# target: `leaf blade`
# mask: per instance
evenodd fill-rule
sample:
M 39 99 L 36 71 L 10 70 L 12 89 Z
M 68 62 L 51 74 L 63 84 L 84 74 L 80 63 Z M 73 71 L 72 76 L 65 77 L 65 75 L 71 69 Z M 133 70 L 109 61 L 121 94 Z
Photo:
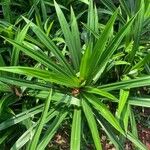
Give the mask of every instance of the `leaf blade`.
M 94 117 L 93 113 L 91 108 L 88 104 L 83 98 L 82 101 L 82 107 L 88 123 L 90 129 L 93 139 L 95 146 L 97 150 L 102 150 L 102 146 L 101 146 L 99 134 L 95 118 Z
M 40 119 L 34 135 L 30 144 L 29 150 L 33 150 L 36 149 L 38 142 L 42 131 L 43 125 L 44 127 L 44 123 L 46 119 L 46 118 L 49 108 L 52 96 L 52 89 L 51 89 L 48 96 L 47 100 L 45 102 L 44 108 Z
M 74 111 L 73 122 L 72 123 L 71 138 L 71 150 L 80 150 L 80 146 L 81 134 L 81 110 L 80 109 L 76 109 L 75 107 Z

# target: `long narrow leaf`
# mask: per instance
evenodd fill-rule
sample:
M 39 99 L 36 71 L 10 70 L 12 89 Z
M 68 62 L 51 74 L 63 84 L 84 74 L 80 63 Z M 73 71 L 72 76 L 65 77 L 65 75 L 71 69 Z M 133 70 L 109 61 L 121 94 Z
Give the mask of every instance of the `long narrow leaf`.
M 42 115 L 39 122 L 38 127 L 37 127 L 34 135 L 29 149 L 32 150 L 36 150 L 37 145 L 41 134 L 42 129 L 44 125 L 44 123 L 46 119 L 47 114 L 49 109 L 50 104 L 52 95 L 52 90 L 51 90 L 46 101 L 45 100 L 45 105 L 44 106 Z
M 35 107 L 33 108 L 32 108 L 29 110 L 23 112 L 9 119 L 8 119 L 5 121 L 1 123 L 0 124 L 0 131 L 5 129 L 18 123 L 19 123 L 24 120 L 32 116 L 34 116 L 34 115 L 39 113 L 42 112 L 43 105 L 40 105 Z
M 31 27 L 33 31 L 44 45 L 48 48 L 49 51 L 53 53 L 56 57 L 63 65 L 65 67 L 69 74 L 74 75 L 74 73 L 72 69 L 66 60 L 61 52 L 49 37 L 37 26 L 32 22 L 29 20 L 25 18 L 24 19 L 28 24 L 30 21 L 30 27 Z
M 43 137 L 41 141 L 38 145 L 37 148 L 38 150 L 42 150 L 45 149 L 45 148 L 48 144 L 56 132 L 58 128 L 67 115 L 69 113 L 66 112 L 64 112 L 59 115 L 57 117 L 49 127 L 47 131 L 46 131 L 44 136 Z
M 25 37 L 30 26 L 30 24 L 26 24 L 26 26 L 18 33 L 16 39 L 14 40 L 21 44 L 23 41 Z M 11 57 L 11 65 L 14 66 L 18 65 L 19 57 L 19 52 L 20 50 L 16 47 L 14 45 L 13 50 Z
M 111 18 L 109 20 L 105 27 L 105 28 L 100 37 L 96 43 L 96 45 L 94 47 L 93 54 L 90 62 L 91 64 L 91 72 L 93 72 L 99 63 L 101 56 L 102 55 L 104 51 L 108 40 L 110 36 L 110 33 L 113 27 L 115 20 L 117 16 L 118 11 L 115 11 Z M 93 66 L 95 67 L 92 67 Z
M 92 95 L 86 94 L 84 95 L 89 102 L 95 107 L 106 120 L 117 130 L 122 134 L 124 135 L 124 132 L 119 123 L 115 117 L 113 115 L 103 103 L 95 97 Z
M 9 85 L 14 85 L 22 87 L 25 87 L 33 89 L 46 90 L 50 90 L 48 89 L 52 86 L 50 86 L 40 83 L 32 81 L 31 81 L 20 79 L 9 77 L 0 77 L 0 81 L 1 81 L 7 84 L 7 85 L 11 84 Z
M 15 73 L 29 76 L 34 77 L 38 77 L 36 78 L 42 79 L 46 81 L 53 82 L 51 83 L 55 82 L 54 83 L 63 85 L 71 87 L 78 87 L 79 85 L 78 79 L 77 81 L 76 78 L 72 77 L 73 78 L 67 78 L 67 77 L 62 75 L 60 76 L 59 74 L 48 71 L 35 68 L 27 67 L 0 67 L 1 72 L 2 71 L 5 71 Z
M 119 104 L 118 105 L 117 115 L 120 119 L 121 115 L 121 114 L 124 108 L 128 98 L 129 94 L 129 90 L 121 89 L 120 92 Z
M 117 150 L 124 150 L 123 144 L 122 146 L 118 138 L 117 139 L 117 135 L 115 135 L 115 133 L 112 127 L 111 126 L 102 116 L 98 115 L 95 117 L 97 117 L 98 123 L 102 126 L 103 130 L 104 130 L 110 139 L 111 141 L 114 145 Z
M 69 149 L 74 150 L 80 150 L 81 135 L 81 109 L 77 109 L 79 108 L 75 109 L 74 110 L 73 120 L 72 124 L 71 139 L 71 148 Z
M 113 101 L 118 101 L 118 99 L 114 96 L 108 92 L 104 90 L 95 88 L 89 88 L 91 87 L 85 89 L 86 92 L 95 94 L 100 95 L 107 98 L 112 100 Z
M 9 92 L 11 92 L 11 88 L 7 85 L 9 84 L 6 84 L 0 81 L 0 91 Z
M 132 79 L 124 81 L 114 83 L 110 84 L 106 84 L 106 85 L 99 86 L 99 88 L 107 91 L 116 90 L 128 87 L 129 88 L 134 88 L 139 87 L 146 86 L 150 85 L 150 76 L 146 76 L 144 77 L 140 77 L 136 79 Z
M 22 51 L 28 55 L 29 56 L 36 60 L 40 63 L 41 63 L 50 69 L 55 71 L 56 72 L 57 72 L 65 74 L 67 73 L 62 69 L 63 68 L 57 65 L 48 58 L 47 55 L 40 51 L 36 51 L 26 46 L 16 42 L 16 41 L 3 37 L 3 38 L 9 42 L 13 45 L 17 47 Z
M 150 107 L 150 97 L 129 97 L 129 104 L 135 106 L 148 107 Z
M 83 110 L 85 115 L 90 129 L 93 139 L 95 146 L 97 150 L 102 150 L 102 148 L 101 144 L 98 130 L 95 118 L 94 117 L 93 113 L 91 108 L 88 104 L 83 98 L 82 100 L 82 104 Z
M 39 122 L 39 121 L 35 123 L 28 129 L 28 130 L 24 132 L 14 144 L 11 148 L 11 150 L 21 149 L 27 142 L 31 140 L 35 132 L 36 127 Z M 50 112 L 49 110 L 45 123 L 46 123 L 52 119 L 56 116 L 58 115 L 58 111 L 54 111 L 54 110 L 53 108 Z
M 62 11 L 61 10 L 58 4 L 54 1 L 54 3 L 56 11 L 61 27 L 62 30 L 65 38 L 65 40 L 70 52 L 73 64 L 76 70 L 77 71 L 78 71 L 80 62 L 81 53 L 80 49 L 79 49 L 75 49 L 77 48 L 76 45 L 76 44 L 80 44 L 79 43 L 76 39 L 74 42 L 74 37 L 72 36 L 76 36 L 72 34 L 69 28 L 69 26 Z M 76 22 L 75 21 L 75 16 L 73 21 L 74 25 L 72 23 L 72 28 L 73 30 L 72 29 L 73 33 L 75 30 L 78 31 Z M 78 47 L 79 48 L 80 45 L 77 45 Z M 73 18 L 73 13 L 72 16 Z
M 99 78 L 106 67 L 107 64 L 109 59 L 110 59 L 112 55 L 118 47 L 123 38 L 126 34 L 127 33 L 129 28 L 132 24 L 136 16 L 131 19 L 130 20 L 130 21 L 126 23 L 123 27 L 117 34 L 113 39 L 108 45 L 106 49 L 102 55 L 101 59 L 99 60 L 99 64 L 95 72 L 95 73 L 92 74 L 96 74 L 94 78 L 95 83 Z
M 141 149 L 139 150 L 147 150 L 147 147 L 132 134 L 133 133 L 128 132 L 127 137 L 130 141 L 131 141 L 139 148 Z

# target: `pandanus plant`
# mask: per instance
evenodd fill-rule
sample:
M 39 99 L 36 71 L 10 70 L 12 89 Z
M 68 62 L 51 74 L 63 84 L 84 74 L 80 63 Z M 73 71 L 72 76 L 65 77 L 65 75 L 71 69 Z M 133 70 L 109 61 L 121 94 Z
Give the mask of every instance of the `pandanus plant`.
M 9 38 L 3 37 L 5 40 L 13 45 L 12 60 L 14 66 L 4 67 L 0 67 L 2 74 L 0 81 L 1 86 L 9 84 L 20 88 L 19 96 L 23 98 L 28 97 L 32 97 L 34 101 L 33 108 L 23 111 L 13 117 L 7 119 L 0 123 L 0 131 L 4 131 L 8 128 L 21 124 L 26 120 L 30 121 L 30 125 L 26 125 L 26 130 L 18 139 L 11 148 L 12 150 L 16 149 L 20 149 L 24 146 L 30 150 L 41 150 L 46 148 L 63 122 L 69 117 L 72 118 L 70 148 L 72 150 L 78 150 L 82 149 L 82 143 L 83 135 L 92 137 L 95 149 L 100 150 L 102 149 L 101 138 L 102 130 L 106 133 L 108 137 L 114 145 L 117 150 L 124 150 L 124 144 L 126 139 L 132 142 L 139 149 L 145 150 L 146 146 L 139 141 L 136 127 L 136 123 L 132 106 L 150 106 L 149 99 L 147 98 L 136 97 L 129 89 L 150 85 L 150 76 L 145 76 L 135 77 L 131 75 L 135 70 L 130 69 L 126 74 L 119 74 L 119 78 L 111 83 L 109 80 L 109 74 L 114 66 L 113 59 L 117 57 L 125 38 L 134 22 L 136 17 L 140 15 L 141 11 L 140 11 L 128 21 L 126 21 L 116 32 L 115 25 L 119 9 L 116 9 L 106 24 L 101 28 L 96 7 L 91 0 L 89 2 L 89 3 L 87 24 L 83 24 L 87 31 L 84 38 L 81 39 L 77 21 L 73 10 L 71 7 L 71 21 L 68 23 L 59 5 L 54 1 L 56 11 L 63 35 L 63 44 L 58 46 L 53 38 L 52 38 L 39 27 L 30 20 L 24 17 L 26 24 L 14 40 Z M 19 54 L 21 52 L 30 57 L 38 63 L 33 67 L 18 66 Z M 28 40 L 28 36 L 29 27 L 36 37 L 33 42 Z M 84 128 L 88 128 L 90 131 L 90 135 L 86 135 Z M 129 63 L 125 61 L 117 61 L 123 63 L 120 65 L 129 65 Z M 67 53 L 65 56 L 62 51 L 65 49 Z M 42 44 L 42 48 L 38 46 Z M 14 90 L 18 92 L 17 88 Z M 38 115 L 42 113 L 40 117 Z

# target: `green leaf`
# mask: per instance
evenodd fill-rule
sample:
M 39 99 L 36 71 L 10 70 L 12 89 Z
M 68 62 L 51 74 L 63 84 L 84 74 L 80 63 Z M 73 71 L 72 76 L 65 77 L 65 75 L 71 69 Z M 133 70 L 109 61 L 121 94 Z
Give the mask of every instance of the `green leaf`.
M 140 77 L 136 79 L 131 79 L 124 81 L 113 83 L 100 86 L 97 88 L 108 91 L 116 90 L 128 87 L 129 88 L 137 88 L 135 87 L 139 88 L 138 87 L 146 86 L 150 85 L 150 76 L 143 76 L 145 77 Z
M 5 66 L 6 65 L 3 58 L 1 54 L 0 55 L 0 66 Z
M 116 7 L 112 1 L 113 0 L 102 0 L 102 3 L 108 8 L 109 8 L 110 11 L 111 9 L 112 13 L 115 9 L 116 11 Z
M 13 130 L 10 129 L 8 130 L 3 134 L 1 134 L 0 141 L 0 145 L 12 134 Z
M 74 44 L 75 46 L 75 50 L 77 54 L 79 60 L 79 64 L 80 64 L 81 58 L 81 46 L 80 37 L 80 33 L 78 28 L 77 19 L 76 18 L 73 10 L 71 6 L 71 31 L 73 39 Z M 79 65 L 78 68 L 79 70 Z
M 115 5 L 112 0 L 101 0 L 101 1 L 112 13 L 115 12 L 116 8 L 117 9 Z M 123 18 L 122 14 L 119 14 L 119 18 L 122 23 L 125 24 L 126 20 Z
M 8 86 L 8 84 L 13 85 L 20 86 L 21 87 L 25 87 L 33 89 L 46 90 L 48 91 L 51 86 L 36 82 L 32 81 L 26 80 L 15 78 L 10 77 L 6 76 L 8 77 L 0 77 L 0 81 L 1 81 L 7 84 Z
M 108 92 L 104 90 L 99 89 L 90 87 L 89 87 L 85 89 L 86 92 L 99 95 L 107 98 L 113 101 L 118 101 L 118 99 L 114 96 Z
M 130 117 L 131 130 L 133 131 L 131 131 L 133 135 L 137 138 L 138 138 L 138 133 L 137 126 L 134 113 L 132 108 L 130 106 L 130 115 L 129 113 Z
M 136 53 L 139 48 L 141 33 L 143 27 L 144 17 L 145 8 L 144 4 L 144 0 L 140 0 L 139 13 L 138 11 L 137 17 L 135 21 L 134 32 L 135 30 L 134 35 L 134 42 L 132 51 L 131 51 L 129 56 L 128 59 L 129 62 L 133 62 L 134 58 Z
M 102 147 L 100 141 L 99 132 L 97 126 L 96 121 L 93 114 L 92 110 L 88 103 L 87 104 L 86 100 L 82 99 L 82 107 L 88 123 L 90 129 L 93 139 L 95 146 L 97 150 L 102 150 Z
M 15 39 L 16 42 L 21 44 L 23 41 L 25 37 L 30 26 L 30 24 L 28 24 L 19 32 L 18 33 Z M 20 50 L 16 47 L 14 45 L 11 57 L 11 66 L 15 66 L 18 65 L 19 59 L 19 54 Z
M 124 150 L 123 144 L 122 146 L 120 142 L 120 141 L 114 131 L 114 130 L 110 124 L 100 115 L 96 115 L 98 122 L 102 127 L 103 129 L 106 133 L 107 134 L 111 141 L 114 145 L 116 149 L 117 150 Z
M 120 4 L 124 11 L 127 15 L 129 17 L 131 17 L 131 13 L 128 6 L 126 1 L 124 0 L 119 0 Z
M 44 3 L 49 6 L 50 6 L 54 7 L 54 3 L 53 3 L 46 1 Z M 60 8 L 65 10 L 69 11 L 68 8 L 67 8 L 64 6 L 60 4 L 58 4 Z
M 115 12 L 109 20 L 105 27 L 105 28 L 100 37 L 97 41 L 95 46 L 94 47 L 93 52 L 90 63 L 90 68 L 91 66 L 90 72 L 92 73 L 95 69 L 96 67 L 97 69 L 97 64 L 98 66 L 100 62 L 99 62 L 102 55 L 104 51 L 109 38 L 110 38 L 110 33 L 112 29 L 117 16 L 118 10 L 115 11 Z M 93 66 L 95 67 L 92 67 Z
M 47 12 L 46 7 L 44 2 L 46 2 L 44 0 L 40 0 L 41 2 L 41 7 L 43 20 L 45 22 L 48 17 L 47 16 Z
M 148 107 L 150 107 L 150 97 L 130 97 L 128 98 L 129 100 L 129 104 L 135 106 Z
M 0 91 L 7 92 L 11 92 L 11 88 L 7 85 L 9 84 L 6 84 L 0 81 Z
M 88 5 L 89 4 L 89 0 L 78 0 Z
M 92 54 L 90 42 L 86 49 L 84 54 L 81 60 L 80 71 L 80 82 L 81 80 L 83 82 L 85 79 L 86 81 L 89 75 L 89 68 L 90 70 L 89 66 L 89 62 Z
M 70 75 L 74 75 L 74 71 L 73 70 L 68 63 L 61 52 L 49 37 L 37 26 L 32 22 L 29 20 L 25 18 L 24 19 L 28 24 L 30 21 L 30 26 L 33 31 L 40 40 L 47 48 L 49 51 L 53 53 L 56 57 L 63 65 L 67 71 Z
M 47 100 L 46 99 L 45 104 L 43 109 L 43 113 L 42 114 L 39 122 L 34 135 L 32 139 L 31 144 L 29 149 L 32 150 L 36 150 L 37 145 L 42 131 L 42 129 L 44 125 L 46 118 L 49 108 L 51 100 L 52 94 L 52 88 L 51 91 L 49 93 Z
M 12 17 L 11 13 L 12 14 L 10 7 L 11 1 L 9 0 L 2 0 L 2 10 L 4 17 L 4 18 L 7 22 L 11 22 L 12 18 L 10 17 Z
M 61 67 L 57 65 L 49 59 L 49 58 L 46 54 L 41 51 L 36 51 L 33 49 L 30 48 L 32 47 L 28 47 L 24 45 L 18 43 L 13 40 L 5 38 L 6 37 L 2 37 L 10 43 L 17 47 L 22 51 L 28 55 L 29 56 L 36 60 L 40 63 L 44 65 L 50 69 L 56 71 L 54 72 L 58 72 L 61 73 L 66 74 L 66 70 Z
M 74 150 L 80 150 L 81 135 L 81 109 L 75 108 L 74 111 L 73 120 L 72 124 L 71 137 L 71 148 L 69 149 Z
M 89 102 L 95 107 L 106 120 L 117 130 L 122 134 L 124 135 L 124 131 L 123 130 L 119 124 L 118 120 L 117 120 L 104 104 L 98 99 L 92 95 L 86 94 L 84 95 Z
M 127 89 L 121 89 L 120 91 L 120 95 L 118 107 L 117 114 L 118 118 L 120 118 L 123 110 L 127 102 L 127 101 L 129 94 L 129 90 Z
M 72 12 L 71 14 L 72 20 L 71 26 L 72 32 L 71 32 L 68 24 L 63 13 L 60 8 L 58 4 L 54 1 L 54 3 L 56 11 L 59 21 L 59 22 L 61 26 L 61 28 L 63 32 L 67 46 L 68 46 L 71 57 L 71 59 L 73 63 L 75 70 L 78 71 L 80 62 L 81 55 L 81 51 L 79 37 L 78 29 L 75 17 L 72 9 L 71 13 Z
M 48 18 L 45 23 L 44 26 L 45 32 L 46 30 L 46 35 L 49 36 L 51 30 L 54 23 L 54 21 L 52 21 L 49 25 L 48 27 L 48 24 L 50 19 Z
M 97 9 L 93 2 L 93 0 L 89 0 L 88 15 L 87 25 L 88 27 L 89 28 L 96 33 L 100 32 L 98 30 L 98 16 Z M 88 42 L 92 42 L 93 44 L 94 40 L 94 39 L 90 30 L 88 37 L 89 35 L 88 39 L 89 38 Z
M 147 150 L 147 147 L 140 141 L 132 134 L 129 132 L 128 131 L 127 137 L 130 141 L 134 143 L 136 146 L 140 148 L 140 150 Z
M 55 101 L 65 103 L 69 103 L 70 105 L 74 105 L 80 107 L 81 105 L 81 100 L 73 96 L 71 96 L 67 94 L 63 94 L 59 92 L 56 92 L 56 90 L 53 94 L 52 100 Z M 48 91 L 34 91 L 30 90 L 29 92 L 28 90 L 28 95 L 34 97 L 42 99 L 45 99 L 47 97 L 48 93 Z
M 95 38 L 98 39 L 99 39 L 99 34 L 94 31 L 91 29 L 90 28 L 87 24 L 83 23 L 82 24 L 85 28 L 86 29 L 90 32 L 92 33 L 92 36 L 93 34 Z
M 42 112 L 43 105 L 38 105 L 40 106 L 37 106 L 21 113 L 11 118 L 4 121 L 5 122 L 0 123 L 0 131 L 1 131 L 18 123 L 19 123 L 24 120 L 30 117 L 33 117 L 34 115 L 39 113 Z
M 0 116 L 3 117 L 3 113 L 8 110 L 5 109 L 9 109 L 8 108 L 11 104 L 16 102 L 15 96 L 11 93 L 6 93 L 8 94 L 3 95 L 0 100 Z M 7 115 L 6 118 L 7 120 Z
M 23 67 L 0 67 L 0 68 L 1 71 L 5 71 L 15 73 L 29 76 L 33 77 L 37 77 L 37 78 L 45 80 L 43 81 L 48 81 L 53 83 L 54 81 L 54 83 L 64 85 L 70 87 L 78 87 L 79 85 L 79 83 L 77 79 L 73 77 L 71 78 L 55 73 L 45 70 L 37 69 L 39 68 Z
M 58 128 L 62 122 L 66 117 L 68 113 L 64 111 L 64 112 L 59 114 L 52 123 L 49 127 L 47 131 L 45 133 L 41 141 L 38 145 L 37 148 L 38 150 L 42 150 L 45 149 L 45 148 L 48 144 L 56 132 Z
M 132 65 L 131 72 L 133 70 L 140 69 L 140 68 L 145 66 L 146 64 L 150 62 L 150 54 L 147 54 L 145 57 L 136 64 L 133 66 Z
M 113 54 L 116 50 L 124 37 L 128 31 L 129 28 L 132 24 L 136 16 L 135 16 L 127 22 L 122 28 L 109 43 L 107 47 L 103 53 L 100 60 L 99 61 L 98 67 L 95 70 L 93 74 L 94 75 L 94 79 L 93 79 L 95 83 L 97 81 L 103 72 L 106 67 L 107 63 L 108 63 L 110 58 L 111 58 Z
M 35 132 L 36 127 L 39 122 L 38 120 L 37 122 L 33 124 L 30 128 L 25 131 L 14 144 L 11 148 L 11 150 L 21 149 L 27 142 L 31 140 Z M 58 116 L 58 111 L 54 111 L 54 109 L 51 109 L 48 113 L 45 123 L 49 122 L 49 121 L 55 117 L 57 114 Z
M 33 4 L 35 12 L 35 17 L 36 23 L 39 28 L 43 29 L 42 20 L 42 18 L 40 14 L 40 11 L 36 4 L 35 3 Z M 40 1 L 41 1 L 42 0 L 40 0 Z
M 18 150 L 22 148 L 27 142 L 29 142 L 32 137 L 35 133 L 35 128 L 37 124 L 38 123 L 34 123 L 34 125 L 33 125 L 25 132 L 18 138 L 20 139 L 17 139 L 17 140 L 11 148 L 10 150 Z
M 122 112 L 122 118 L 125 132 L 126 131 L 127 132 L 128 131 L 129 121 L 130 109 L 130 105 L 128 104 L 126 104 L 123 111 Z

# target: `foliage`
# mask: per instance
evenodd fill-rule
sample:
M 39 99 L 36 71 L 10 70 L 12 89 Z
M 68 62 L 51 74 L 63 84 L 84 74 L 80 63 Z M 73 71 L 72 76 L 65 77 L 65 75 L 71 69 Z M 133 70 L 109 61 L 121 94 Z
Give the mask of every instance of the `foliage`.
M 145 94 L 138 92 L 144 87 L 149 88 L 150 82 L 150 72 L 149 63 L 150 57 L 148 40 L 145 35 L 149 34 L 150 13 L 150 2 L 145 0 L 119 1 L 119 8 L 111 0 L 101 0 L 102 3 L 97 5 L 91 0 L 82 0 L 78 2 L 70 1 L 65 2 L 60 5 L 56 2 L 52 3 L 41 0 L 19 2 L 18 6 L 15 0 L 14 4 L 8 0 L 1 2 L 3 10 L 3 19 L 0 20 L 0 33 L 2 42 L 0 52 L 0 112 L 0 148 L 4 150 L 9 143 L 11 150 L 21 149 L 23 148 L 31 150 L 37 149 L 40 150 L 45 149 L 63 123 L 67 121 L 68 127 L 71 121 L 70 150 L 76 150 L 85 149 L 86 144 L 85 139 L 90 138 L 94 144 L 94 148 L 98 150 L 102 150 L 101 138 L 103 130 L 114 145 L 116 149 L 123 150 L 127 140 L 131 141 L 137 149 L 145 150 L 146 146 L 139 140 L 136 126 L 136 122 L 134 112 L 134 106 L 146 107 L 150 107 L 150 99 L 147 93 Z M 10 15 L 11 4 L 23 8 L 21 18 L 19 13 Z M 109 18 L 106 23 L 102 24 L 100 14 L 108 14 L 104 21 Z M 99 9 L 102 4 L 105 4 L 105 9 Z M 87 128 L 90 132 L 86 133 Z M 84 8 L 81 13 L 82 6 Z M 71 4 L 73 7 L 69 8 Z M 62 6 L 66 4 L 66 7 Z

